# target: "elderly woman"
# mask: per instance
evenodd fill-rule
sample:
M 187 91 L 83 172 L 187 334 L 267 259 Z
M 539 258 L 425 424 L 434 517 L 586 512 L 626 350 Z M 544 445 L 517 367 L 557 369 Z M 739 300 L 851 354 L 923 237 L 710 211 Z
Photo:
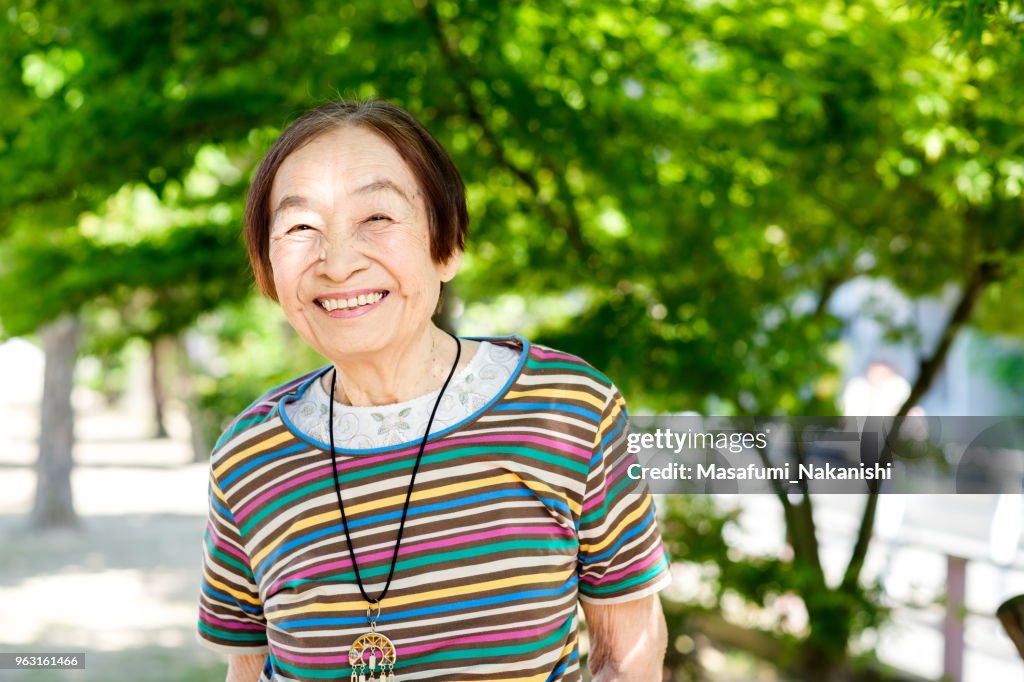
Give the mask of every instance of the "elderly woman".
M 463 251 L 468 220 L 462 179 L 445 150 L 409 113 L 384 101 L 328 103 L 299 118 L 275 141 L 254 177 L 246 208 L 246 238 L 256 281 L 261 291 L 277 301 L 296 332 L 332 364 L 268 391 L 233 421 L 213 450 L 198 634 L 203 645 L 229 654 L 229 681 L 580 680 L 578 602 L 589 629 L 589 667 L 597 680 L 661 680 L 666 628 L 656 594 L 670 579 L 650 497 L 629 487 L 625 403 L 612 382 L 579 358 L 514 337 L 468 339 L 451 336 L 431 322 L 444 284 L 457 275 Z

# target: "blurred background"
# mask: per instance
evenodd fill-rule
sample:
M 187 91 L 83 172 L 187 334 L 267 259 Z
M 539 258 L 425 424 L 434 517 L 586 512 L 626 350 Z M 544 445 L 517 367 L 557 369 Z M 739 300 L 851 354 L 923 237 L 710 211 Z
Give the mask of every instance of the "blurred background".
M 0 378 L 0 652 L 87 651 L 85 672 L 0 671 L 2 680 L 220 680 L 226 665 L 193 642 L 209 447 L 226 422 L 266 388 L 323 363 L 295 337 L 274 305 L 255 296 L 239 231 L 246 183 L 269 143 L 299 112 L 335 97 L 385 97 L 413 111 L 452 153 L 466 180 L 472 219 L 467 256 L 441 313 L 441 323 L 463 335 L 519 333 L 584 357 L 616 380 L 636 414 L 775 415 L 1022 415 L 1024 404 L 1024 3 L 1015 0 L 797 0 L 328 1 L 11 0 L 0 17 Z M 1018 493 L 968 496 L 673 496 L 659 500 L 677 582 L 664 596 L 671 630 L 666 680 L 1024 680 L 1024 662 L 994 614 L 999 603 L 1024 591 L 1023 507 Z

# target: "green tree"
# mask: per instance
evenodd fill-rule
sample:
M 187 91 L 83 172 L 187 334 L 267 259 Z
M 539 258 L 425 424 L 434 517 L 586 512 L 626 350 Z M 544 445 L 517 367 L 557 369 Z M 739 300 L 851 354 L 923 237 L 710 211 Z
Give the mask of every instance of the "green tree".
M 582 355 L 615 378 L 636 408 L 755 414 L 831 414 L 839 373 L 829 356 L 841 325 L 828 313 L 830 297 L 844 282 L 864 276 L 888 280 L 913 297 L 955 286 L 961 295 L 939 344 L 925 349 L 906 411 L 928 389 L 958 334 L 971 322 L 993 331 L 1021 334 L 1022 245 L 1022 55 L 1013 3 L 933 2 L 911 7 L 895 2 L 634 2 L 500 3 L 440 0 L 405 2 L 236 2 L 220 8 L 197 2 L 37 4 L 23 0 L 0 23 L 0 50 L 11 68 L 0 76 L 7 115 L 0 122 L 0 315 L 6 334 L 28 334 L 68 314 L 118 322 L 87 325 L 87 347 L 114 346 L 133 334 L 153 339 L 185 329 L 205 311 L 233 305 L 217 330 L 232 329 L 249 287 L 237 231 L 246 176 L 279 128 L 300 111 L 335 95 L 388 97 L 416 113 L 453 153 L 466 178 L 474 223 L 466 263 L 454 293 L 473 308 L 516 303 L 538 339 Z M 811 496 L 793 502 L 780 493 L 794 559 L 775 566 L 772 585 L 801 592 L 814 621 L 799 664 L 843 673 L 849 640 L 872 621 L 873 593 L 860 576 L 874 521 L 875 496 L 868 496 L 859 536 L 842 584 L 828 585 L 822 572 Z M 123 195 L 152 197 L 159 220 L 149 227 L 118 214 Z M 755 603 L 768 595 L 761 587 L 743 592 Z

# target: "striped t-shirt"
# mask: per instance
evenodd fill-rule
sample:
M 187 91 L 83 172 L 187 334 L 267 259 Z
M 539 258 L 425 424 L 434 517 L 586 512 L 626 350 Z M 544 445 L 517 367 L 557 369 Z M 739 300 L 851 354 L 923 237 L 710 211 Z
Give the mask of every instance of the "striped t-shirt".
M 487 340 L 522 349 L 519 365 L 503 389 L 490 402 L 464 420 L 430 436 L 417 475 L 392 583 L 376 627 L 396 645 L 398 680 L 482 680 L 531 681 L 579 680 L 577 601 L 615 603 L 644 597 L 667 585 L 670 575 L 651 500 L 625 473 L 633 458 L 626 450 L 627 416 L 623 399 L 609 379 L 578 358 L 513 337 Z M 294 400 L 328 369 L 324 368 L 268 392 L 240 415 L 219 439 L 212 456 L 209 521 L 206 536 L 198 635 L 205 645 L 230 654 L 268 653 L 261 680 L 349 680 L 348 646 L 367 630 L 366 607 L 356 583 L 336 499 L 327 444 L 309 439 L 293 427 L 281 405 Z M 358 566 L 367 592 L 373 597 L 384 587 L 419 440 L 375 449 L 338 451 L 337 468 Z

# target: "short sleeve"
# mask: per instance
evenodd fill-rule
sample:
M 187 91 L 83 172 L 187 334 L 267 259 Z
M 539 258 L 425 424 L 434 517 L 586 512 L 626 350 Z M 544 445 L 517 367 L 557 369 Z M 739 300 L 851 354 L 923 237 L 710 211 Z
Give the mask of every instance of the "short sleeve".
M 653 500 L 647 491 L 627 475 L 627 468 L 637 460 L 627 449 L 628 419 L 624 398 L 613 386 L 611 395 L 603 409 L 593 448 L 586 490 L 579 523 L 579 592 L 581 601 L 604 603 L 626 602 L 653 594 L 667 586 L 671 580 L 667 555 L 659 532 Z
M 253 573 L 234 518 L 211 472 L 209 487 L 209 512 L 204 542 L 198 628 L 198 640 L 204 647 L 227 654 L 260 654 L 268 651 L 264 613 Z

